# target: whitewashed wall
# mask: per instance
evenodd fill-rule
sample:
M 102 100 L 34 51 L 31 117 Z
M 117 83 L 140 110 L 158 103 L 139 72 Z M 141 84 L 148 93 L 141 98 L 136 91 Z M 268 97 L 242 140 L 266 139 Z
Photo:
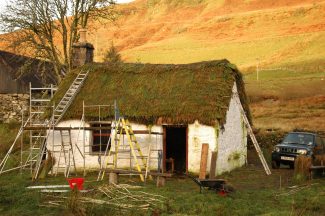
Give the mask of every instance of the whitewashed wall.
M 76 129 L 71 131 L 71 137 L 72 143 L 79 147 L 82 153 L 84 152 L 84 142 L 85 144 L 85 154 L 86 158 L 85 166 L 87 170 L 94 169 L 99 169 L 99 162 L 103 157 L 97 153 L 93 153 L 91 149 L 92 139 L 92 132 L 87 130 L 85 131 L 82 130 L 80 131 Z M 152 150 L 162 149 L 163 143 L 163 139 L 162 135 L 158 135 L 136 134 L 136 138 L 141 147 L 143 155 L 148 155 L 148 148 L 150 142 Z M 55 166 L 56 168 L 59 157 L 59 155 L 61 140 L 61 136 L 59 131 L 55 131 L 54 134 L 50 133 L 48 140 L 47 147 L 49 151 L 53 151 L 53 139 L 54 141 L 54 157 L 56 158 L 56 162 Z M 119 153 L 118 168 L 124 168 L 130 166 L 130 159 L 122 159 L 128 157 L 130 157 L 130 153 Z M 77 128 L 81 125 L 81 121 L 77 120 L 70 120 L 58 123 L 57 127 L 72 127 Z M 75 157 L 76 165 L 77 169 L 82 170 L 84 165 L 83 157 L 76 148 L 75 153 Z M 152 151 L 151 155 L 150 166 L 153 169 L 157 169 L 158 165 L 158 151 Z M 134 131 L 135 130 L 148 130 L 148 126 L 137 124 L 131 124 Z M 154 132 L 163 133 L 163 129 L 162 126 L 153 126 L 150 131 Z M 124 141 L 127 146 L 127 140 L 126 135 Z M 90 126 L 88 123 L 84 126 Z M 114 138 L 114 130 L 112 136 Z M 60 160 L 63 160 L 62 156 Z M 134 164 L 132 162 L 132 167 Z
M 216 146 L 216 137 L 215 128 L 213 127 L 200 124 L 197 120 L 195 123 L 188 126 L 188 171 L 191 172 L 195 173 L 199 173 L 200 168 L 201 154 L 202 144 L 205 143 L 209 144 L 208 165 L 207 170 L 211 169 L 210 168 L 211 152 L 215 150 Z
M 229 108 L 227 112 L 226 120 L 226 124 L 224 126 L 224 130 L 220 129 L 219 137 L 218 142 L 218 154 L 217 159 L 216 174 L 220 174 L 227 171 L 230 171 L 245 164 L 247 156 L 247 135 L 246 130 L 243 129 L 242 115 L 239 106 L 236 102 L 234 96 L 233 96 L 230 102 Z M 235 84 L 233 88 L 233 93 L 237 93 L 237 88 Z
M 207 174 L 210 169 L 211 155 L 212 151 L 217 151 L 217 156 L 216 175 L 220 174 L 224 172 L 230 171 L 245 164 L 247 153 L 247 138 L 246 131 L 243 131 L 242 118 L 240 109 L 234 98 L 232 96 L 226 118 L 226 124 L 224 125 L 224 129 L 203 125 L 197 121 L 193 124 L 189 124 L 188 143 L 188 157 L 189 155 L 188 164 L 188 168 L 190 172 L 198 173 L 200 169 L 200 165 L 202 144 L 205 143 L 209 144 L 209 149 L 207 169 Z M 235 84 L 233 88 L 233 93 L 237 93 L 237 88 Z M 219 131 L 219 137 L 216 136 L 218 129 Z

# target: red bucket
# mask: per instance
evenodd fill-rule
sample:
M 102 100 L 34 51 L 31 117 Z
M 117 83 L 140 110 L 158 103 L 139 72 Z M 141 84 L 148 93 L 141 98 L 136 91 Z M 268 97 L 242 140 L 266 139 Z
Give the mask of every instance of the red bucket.
M 220 190 L 218 194 L 223 197 L 226 196 L 227 196 L 227 194 L 225 190 L 221 190 L 221 192 Z
M 71 179 L 67 179 L 69 183 L 71 189 L 74 189 L 75 187 L 79 190 L 83 190 L 83 188 L 84 178 L 69 178 Z

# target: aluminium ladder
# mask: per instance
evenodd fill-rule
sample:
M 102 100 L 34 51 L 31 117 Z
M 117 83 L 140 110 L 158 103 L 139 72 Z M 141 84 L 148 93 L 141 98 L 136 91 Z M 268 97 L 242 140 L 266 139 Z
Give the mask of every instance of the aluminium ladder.
M 235 100 L 239 107 L 241 111 L 245 125 L 252 141 L 262 164 L 267 175 L 270 175 L 271 173 L 270 169 L 266 161 L 262 151 L 258 143 L 254 134 L 251 126 L 245 112 L 241 103 L 240 100 L 238 93 L 234 93 Z
M 76 166 L 74 155 L 74 151 L 71 138 L 71 130 L 60 130 L 61 141 L 59 155 L 56 167 L 55 176 L 58 174 L 59 170 L 60 169 L 64 169 L 64 175 L 65 177 L 69 177 L 69 176 L 71 168 L 72 166 L 74 169 L 75 175 L 77 171 Z
M 40 124 L 40 126 L 44 126 L 49 128 L 49 130 L 42 132 L 39 131 L 39 138 L 35 137 L 40 140 L 42 140 L 38 148 L 33 144 L 31 147 L 31 152 L 29 158 L 32 159 L 31 164 L 31 170 L 33 170 L 33 163 L 37 164 L 36 165 L 35 170 L 37 171 L 33 174 L 34 178 L 38 178 L 38 173 L 42 164 L 43 156 L 46 152 L 47 139 L 51 128 L 58 124 L 61 119 L 69 107 L 80 90 L 84 82 L 88 75 L 89 70 L 81 70 L 79 74 L 76 77 L 63 97 L 53 111 L 51 121 L 45 120 L 43 124 Z M 61 166 L 64 167 L 64 176 L 68 177 L 70 170 L 71 164 L 73 164 L 76 171 L 73 154 L 73 152 L 71 157 L 71 154 L 74 149 L 70 140 L 70 142 L 63 141 L 61 144 L 62 145 L 60 153 L 58 164 L 59 167 L 60 163 L 61 157 L 64 157 L 64 162 L 65 164 Z M 32 151 L 39 151 L 38 158 L 34 162 Z M 65 135 L 61 133 L 61 141 L 63 140 Z M 39 102 L 48 102 L 43 100 Z M 69 134 L 71 140 L 71 135 L 69 132 Z M 73 163 L 71 161 L 69 160 L 73 160 Z M 53 96 L 53 93 L 50 94 Z M 56 173 L 60 167 L 56 171 Z
M 46 110 L 51 107 L 53 110 L 54 106 L 49 105 L 57 88 L 51 84 L 50 87 L 33 88 L 30 83 L 30 98 L 29 115 L 34 117 L 31 117 L 30 122 L 28 126 L 37 128 L 40 127 L 40 129 L 30 130 L 29 135 L 30 143 L 29 154 L 26 160 L 25 165 L 29 165 L 33 180 L 37 178 L 41 163 L 46 153 L 46 141 L 49 134 L 51 125 L 53 118 L 49 119 L 51 120 L 46 119 L 44 115 Z M 44 129 L 48 127 L 48 130 Z
M 83 84 L 89 73 L 89 70 L 81 70 L 81 71 L 74 80 L 59 103 L 56 107 L 54 111 L 54 124 L 57 125 L 69 107 L 80 90 Z

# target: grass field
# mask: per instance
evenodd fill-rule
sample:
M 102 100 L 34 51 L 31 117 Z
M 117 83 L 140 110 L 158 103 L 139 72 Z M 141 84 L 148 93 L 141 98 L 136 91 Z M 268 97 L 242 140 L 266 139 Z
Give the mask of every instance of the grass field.
M 298 191 L 289 195 L 289 192 L 297 189 L 287 187 L 296 185 L 292 180 L 292 172 L 286 168 L 281 169 L 273 172 L 272 176 L 266 176 L 263 170 L 258 166 L 251 165 L 221 176 L 235 188 L 235 192 L 225 197 L 219 195 L 213 191 L 205 190 L 200 195 L 198 186 L 189 178 L 181 177 L 170 179 L 166 182 L 166 186 L 162 188 L 157 188 L 154 181 L 147 182 L 146 186 L 139 189 L 128 189 L 131 191 L 136 190 L 163 196 L 166 197 L 164 204 L 155 207 L 155 212 L 161 215 L 321 215 L 325 213 L 325 208 L 323 204 L 325 200 L 325 183 L 324 179 L 317 179 L 302 185 L 298 185 Z M 40 193 L 39 191 L 25 189 L 30 185 L 36 185 L 32 183 L 27 173 L 22 174 L 8 174 L 0 177 L 0 215 L 56 215 L 60 214 L 67 215 L 79 215 L 71 213 L 74 209 L 68 207 L 69 198 L 67 199 L 61 198 L 57 195 Z M 76 208 L 80 209 L 88 215 L 101 215 L 105 214 L 118 215 L 151 215 L 151 211 L 147 212 L 143 212 L 132 209 L 128 212 L 121 213 L 119 210 L 110 206 L 91 204 L 79 204 Z M 100 183 L 86 182 L 95 178 L 95 174 L 86 176 L 85 189 L 96 189 L 92 192 L 81 196 L 105 200 L 105 196 L 96 190 L 97 187 L 107 184 L 107 179 Z M 39 185 L 67 184 L 66 180 L 62 176 L 54 178 L 49 178 L 35 183 Z M 143 186 L 138 178 L 120 177 L 119 182 L 125 184 Z M 60 206 L 52 207 L 46 203 L 52 199 L 65 201 Z M 72 195 L 64 193 L 63 197 L 68 197 Z M 280 175 L 282 185 L 280 189 Z
M 121 54 L 129 61 L 133 62 L 138 61 L 146 63 L 187 63 L 225 58 L 234 63 L 241 68 L 244 68 L 256 65 L 259 57 L 260 64 L 276 66 L 286 64 L 294 65 L 302 61 L 309 61 L 317 59 L 322 59 L 325 54 L 325 42 L 324 44 L 325 32 L 315 33 L 274 37 L 269 37 L 258 39 L 239 41 L 217 41 L 213 40 L 209 41 L 196 39 L 187 35 L 177 36 L 156 42 L 151 42 L 135 48 L 122 51 Z
M 98 191 L 98 187 L 107 185 L 108 181 L 107 176 L 102 183 L 94 181 L 97 177 L 97 173 L 88 173 L 84 187 L 92 191 L 77 197 L 72 192 L 61 194 L 63 195 L 42 193 L 37 190 L 26 189 L 27 186 L 36 185 L 66 185 L 68 181 L 61 175 L 32 182 L 28 169 L 22 172 L 16 171 L 0 175 L 0 215 L 109 215 L 153 215 L 179 215 L 303 215 L 325 215 L 325 179 L 318 178 L 305 182 L 296 182 L 293 177 L 293 171 L 284 166 L 277 170 L 272 170 L 272 176 L 267 177 L 254 150 L 250 149 L 248 153 L 248 165 L 217 177 L 227 180 L 228 184 L 235 188 L 234 192 L 225 197 L 220 195 L 213 191 L 205 190 L 200 195 L 199 188 L 191 179 L 181 176 L 167 180 L 165 187 L 157 188 L 154 181 L 148 181 L 145 185 L 136 177 L 119 176 L 119 183 L 142 187 L 137 189 L 127 189 L 131 191 L 140 191 L 165 197 L 162 203 L 148 211 L 141 211 L 137 209 L 131 209 L 125 212 L 118 208 L 103 204 L 91 204 L 81 203 L 80 199 L 89 198 L 100 200 L 107 200 L 106 195 Z M 283 136 L 283 132 L 267 133 L 258 133 L 257 138 L 262 146 L 267 162 L 270 163 L 270 154 L 274 146 Z M 1 124 L 1 138 L 6 134 L 12 134 L 6 142 L 1 142 L 2 147 L 9 146 L 15 132 L 19 125 L 13 124 Z M 49 203 L 54 200 L 63 202 L 57 206 L 50 205 Z
M 276 128 L 284 130 L 301 129 L 319 131 L 325 131 L 325 125 L 323 120 L 325 117 L 325 70 L 321 67 L 318 69 L 308 69 L 300 71 L 295 67 L 291 67 L 291 71 L 288 71 L 288 67 L 283 70 L 277 70 L 259 71 L 259 78 L 257 81 L 257 72 L 255 71 L 247 72 L 245 76 L 246 89 L 251 102 L 251 106 L 255 127 L 260 128 Z
M 18 131 L 18 129 L 20 125 L 18 123 L 14 123 L 0 123 L 0 155 L 2 159 L 3 155 L 4 154 L 7 152 L 15 138 Z

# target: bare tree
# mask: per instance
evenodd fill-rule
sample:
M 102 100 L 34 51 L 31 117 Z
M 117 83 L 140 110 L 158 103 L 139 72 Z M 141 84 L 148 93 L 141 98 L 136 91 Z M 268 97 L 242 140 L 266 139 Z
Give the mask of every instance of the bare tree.
M 7 5 L 4 13 L 0 15 L 0 20 L 2 31 L 7 32 L 11 32 L 13 36 L 10 39 L 9 43 L 12 49 L 23 49 L 28 50 L 34 53 L 34 57 L 40 58 L 52 62 L 54 67 L 58 82 L 60 82 L 67 69 L 70 70 L 71 64 L 72 44 L 78 41 L 78 30 L 82 28 L 86 28 L 90 19 L 96 20 L 109 19 L 114 18 L 113 9 L 116 0 L 10 0 Z

